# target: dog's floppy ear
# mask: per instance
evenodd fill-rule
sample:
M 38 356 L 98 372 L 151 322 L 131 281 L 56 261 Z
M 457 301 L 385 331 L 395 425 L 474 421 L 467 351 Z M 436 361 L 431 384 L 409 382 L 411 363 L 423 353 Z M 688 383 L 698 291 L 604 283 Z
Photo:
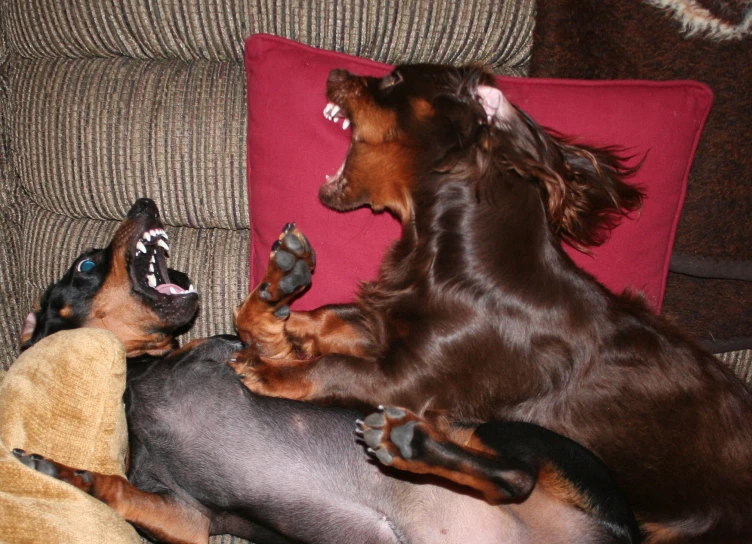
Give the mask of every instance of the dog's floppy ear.
M 641 166 L 642 162 L 632 168 L 625 166 L 625 159 L 618 155 L 618 150 L 610 148 L 600 149 L 586 146 L 572 145 L 557 137 L 549 135 L 541 158 L 542 168 L 537 174 L 544 203 L 549 221 L 557 235 L 581 251 L 586 251 L 586 246 L 597 246 L 603 243 L 622 218 L 640 207 L 644 194 L 639 188 L 626 183 L 622 180 L 631 175 Z
M 452 169 L 462 152 L 469 149 L 477 142 L 479 135 L 483 132 L 482 127 L 496 121 L 497 115 L 502 116 L 507 103 L 500 90 L 487 84 L 493 77 L 481 68 L 471 66 L 458 69 L 456 76 L 445 92 L 434 98 L 432 105 L 435 115 L 434 137 L 437 141 L 430 146 L 436 151 L 436 156 L 441 158 L 437 171 Z
M 37 316 L 35 311 L 31 311 L 27 316 L 25 320 L 21 334 L 20 342 L 22 349 L 26 349 L 23 347 L 29 342 L 31 338 L 37 323 Z
M 488 124 L 503 125 L 515 112 L 514 108 L 506 98 L 501 90 L 493 86 L 481 84 L 476 87 L 475 91 L 478 101 L 486 112 Z

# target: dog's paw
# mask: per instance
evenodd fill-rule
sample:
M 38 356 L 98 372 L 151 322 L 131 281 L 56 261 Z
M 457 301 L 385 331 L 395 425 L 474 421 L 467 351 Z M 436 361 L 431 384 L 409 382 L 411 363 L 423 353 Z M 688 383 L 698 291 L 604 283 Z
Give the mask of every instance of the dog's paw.
M 397 466 L 414 459 L 420 455 L 419 449 L 421 444 L 428 435 L 427 426 L 417 415 L 403 408 L 395 407 L 384 407 L 380 406 L 378 411 L 371 414 L 363 420 L 358 420 L 356 424 L 356 432 L 366 444 L 368 454 L 374 457 L 382 464 Z
M 306 376 L 307 372 L 312 362 L 306 360 L 288 359 L 276 359 L 259 356 L 255 348 L 248 348 L 247 350 L 236 352 L 231 358 L 228 363 L 245 386 L 254 393 L 265 396 L 281 397 L 298 400 L 305 400 L 311 391 L 312 387 Z
M 16 448 L 11 451 L 16 459 L 28 467 L 38 472 L 70 484 L 88 493 L 91 491 L 93 480 L 92 474 L 88 471 L 75 469 L 68 467 L 37 454 L 28 454 L 22 449 Z
M 311 274 L 315 266 L 315 253 L 306 237 L 297 229 L 293 223 L 288 223 L 284 228 L 278 239 L 272 246 L 269 262 L 263 281 L 259 286 L 258 293 L 260 298 L 276 308 L 275 315 L 281 319 L 287 318 L 290 311 L 286 304 L 293 298 L 309 286 L 311 282 Z

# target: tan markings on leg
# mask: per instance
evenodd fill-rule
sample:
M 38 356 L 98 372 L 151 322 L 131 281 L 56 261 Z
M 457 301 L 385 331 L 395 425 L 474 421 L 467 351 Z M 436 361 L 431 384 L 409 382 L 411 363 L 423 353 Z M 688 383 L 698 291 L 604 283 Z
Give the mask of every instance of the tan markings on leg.
M 537 488 L 547 493 L 559 501 L 572 505 L 584 511 L 588 512 L 592 511 L 593 506 L 589 498 L 585 495 L 551 463 L 544 461 L 540 466 L 537 483 Z
M 203 513 L 171 496 L 148 493 L 138 489 L 121 476 L 84 471 L 80 471 L 50 460 L 57 470 L 57 478 L 89 494 L 113 508 L 126 520 L 146 530 L 162 541 L 178 544 L 205 544 L 209 537 L 209 520 Z
M 238 375 L 246 387 L 253 392 L 261 395 L 303 400 L 309 397 L 314 391 L 313 385 L 306 377 L 309 370 L 314 363 L 313 361 L 290 359 L 272 359 L 258 356 L 254 348 L 250 348 L 234 354 L 229 364 Z
M 200 338 L 191 341 L 188 343 L 182 346 L 178 349 L 170 353 L 171 357 L 185 354 L 189 352 L 193 349 L 206 342 L 207 338 Z
M 344 320 L 337 315 L 335 311 L 327 308 L 322 308 L 308 312 L 293 312 L 285 323 L 285 332 L 295 345 L 299 353 L 308 358 L 333 353 L 363 357 L 371 355 L 372 341 L 364 335 L 363 330 Z

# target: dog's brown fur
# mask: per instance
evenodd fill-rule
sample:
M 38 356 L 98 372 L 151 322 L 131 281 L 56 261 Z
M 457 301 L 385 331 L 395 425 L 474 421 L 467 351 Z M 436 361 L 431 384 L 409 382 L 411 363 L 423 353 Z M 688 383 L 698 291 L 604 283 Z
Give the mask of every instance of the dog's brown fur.
M 259 393 L 316 401 L 400 405 L 429 416 L 459 421 L 517 420 L 535 422 L 577 440 L 602 456 L 626 491 L 650 542 L 750 542 L 752 531 L 752 395 L 732 373 L 632 296 L 614 296 L 574 265 L 559 246 L 562 239 L 581 247 L 601 243 L 622 216 L 639 207 L 641 193 L 621 180 L 630 173 L 612 151 L 572 145 L 548 133 L 493 90 L 493 78 L 482 70 L 403 65 L 383 79 L 360 77 L 335 69 L 326 84 L 328 99 L 352 122 L 353 140 L 341 173 L 322 186 L 319 197 L 332 208 L 346 210 L 365 205 L 392 212 L 403 224 L 402 236 L 385 258 L 377 280 L 362 287 L 357 304 L 282 315 L 293 359 L 256 358 L 236 363 L 248 387 Z M 259 290 L 251 294 L 238 314 L 241 337 L 265 348 L 242 322 Z M 266 314 L 282 309 L 293 295 L 266 299 Z M 353 341 L 357 348 L 342 354 L 323 348 Z M 343 343 L 329 337 L 345 333 Z

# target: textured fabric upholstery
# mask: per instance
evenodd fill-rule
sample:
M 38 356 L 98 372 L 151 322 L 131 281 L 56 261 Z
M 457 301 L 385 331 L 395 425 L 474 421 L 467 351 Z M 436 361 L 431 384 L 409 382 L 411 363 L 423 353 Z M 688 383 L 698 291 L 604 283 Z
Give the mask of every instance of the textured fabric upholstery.
M 161 2 L 153 0 L 15 0 L 6 2 L 5 14 L 8 37 L 16 50 L 26 58 L 63 57 L 107 57 L 120 56 L 142 59 L 169 58 L 191 61 L 199 59 L 243 62 L 243 38 L 261 32 L 282 36 L 317 47 L 341 51 L 385 62 L 483 62 L 499 69 L 524 71 L 529 56 L 534 4 L 531 0 L 475 0 L 460 2 L 450 0 L 403 2 L 396 0 L 375 0 L 367 2 L 352 0 L 217 0 L 191 0 L 184 2 Z

